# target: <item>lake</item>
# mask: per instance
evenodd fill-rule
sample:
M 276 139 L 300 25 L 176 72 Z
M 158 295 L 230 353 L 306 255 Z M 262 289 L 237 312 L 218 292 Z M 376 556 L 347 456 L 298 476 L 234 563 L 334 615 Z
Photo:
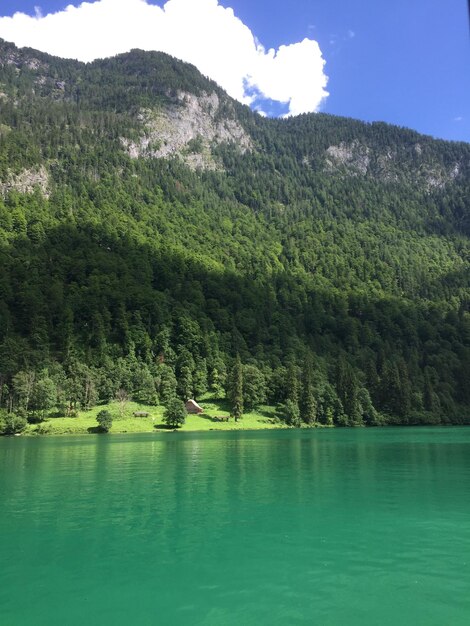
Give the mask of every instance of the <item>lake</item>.
M 0 616 L 4 626 L 147 625 L 256 625 L 263 624 L 374 625 L 469 625 L 470 616 L 470 428 L 386 428 L 208 433 L 175 433 L 0 439 Z

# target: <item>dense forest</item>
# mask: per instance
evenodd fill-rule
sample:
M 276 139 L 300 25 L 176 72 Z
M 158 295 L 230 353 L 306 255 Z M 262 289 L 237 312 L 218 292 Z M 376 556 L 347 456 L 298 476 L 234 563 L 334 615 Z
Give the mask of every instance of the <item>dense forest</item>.
M 0 42 L 0 412 L 39 421 L 53 408 L 67 415 L 125 393 L 140 402 L 167 404 L 173 397 L 198 398 L 208 391 L 230 400 L 235 414 L 264 403 L 279 405 L 279 415 L 289 424 L 371 425 L 470 422 L 470 316 L 469 312 L 470 210 L 470 144 L 439 141 L 398 127 L 313 113 L 287 119 L 266 119 L 235 102 L 193 67 L 163 54 L 137 51 L 85 65 Z M 211 111 L 214 124 L 238 125 L 248 139 L 244 145 L 197 135 L 167 157 L 130 153 L 128 146 L 149 135 L 148 114 L 177 116 L 184 106 L 182 92 L 198 98 L 216 93 L 218 106 Z M 191 167 L 186 156 L 209 151 L 212 167 Z

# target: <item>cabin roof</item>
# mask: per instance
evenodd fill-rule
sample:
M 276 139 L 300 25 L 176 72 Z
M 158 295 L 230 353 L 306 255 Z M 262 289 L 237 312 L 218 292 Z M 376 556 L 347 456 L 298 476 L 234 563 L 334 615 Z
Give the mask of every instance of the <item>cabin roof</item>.
M 200 409 L 201 411 L 203 410 L 201 406 L 193 399 L 188 399 L 186 403 L 187 408 L 189 406 L 193 408 Z

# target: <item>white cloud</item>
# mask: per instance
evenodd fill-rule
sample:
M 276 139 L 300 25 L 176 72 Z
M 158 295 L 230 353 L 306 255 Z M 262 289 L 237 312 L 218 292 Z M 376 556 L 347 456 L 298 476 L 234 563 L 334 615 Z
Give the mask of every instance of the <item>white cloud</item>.
M 288 104 L 290 114 L 317 111 L 328 94 L 326 87 L 328 79 L 324 72 L 324 60 L 317 42 L 310 39 L 268 50 L 262 46 L 247 26 L 235 16 L 232 9 L 222 7 L 217 0 L 168 0 L 163 8 L 149 4 L 144 0 L 99 0 L 95 2 L 83 2 L 78 8 L 71 5 L 56 13 L 45 15 L 36 7 L 34 17 L 18 12 L 11 17 L 0 17 L 0 37 L 19 46 L 28 46 L 62 57 L 90 61 L 97 58 L 108 57 L 134 48 L 163 51 L 197 66 L 202 73 L 213 79 L 237 100 L 249 104 L 255 100 L 255 96 Z

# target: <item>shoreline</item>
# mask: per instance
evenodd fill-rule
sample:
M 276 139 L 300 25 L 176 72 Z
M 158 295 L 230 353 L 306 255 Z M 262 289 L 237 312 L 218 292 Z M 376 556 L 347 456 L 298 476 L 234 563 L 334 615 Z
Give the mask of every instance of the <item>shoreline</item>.
M 116 401 L 105 405 L 98 405 L 87 411 L 80 411 L 76 417 L 65 417 L 57 415 L 49 415 L 44 421 L 34 424 L 29 423 L 23 432 L 4 436 L 38 437 L 100 435 L 136 434 L 202 432 L 225 432 L 267 430 L 306 430 L 340 428 L 371 428 L 407 426 L 415 427 L 422 426 L 462 426 L 469 425 L 469 418 L 463 415 L 458 423 L 445 420 L 435 423 L 409 415 L 409 423 L 379 423 L 371 425 L 344 426 L 325 424 L 317 422 L 311 425 L 302 423 L 300 427 L 289 426 L 279 418 L 279 407 L 272 405 L 264 405 L 255 410 L 245 412 L 241 421 L 219 421 L 221 417 L 228 417 L 228 406 L 224 400 L 208 397 L 202 399 L 204 412 L 199 414 L 187 414 L 185 423 L 179 428 L 168 427 L 164 422 L 165 406 L 146 405 L 129 401 L 124 408 Z M 113 415 L 113 422 L 109 431 L 105 433 L 98 431 L 97 414 L 105 408 Z M 135 414 L 141 412 L 147 413 L 145 417 L 137 417 Z
M 330 426 L 319 424 L 310 426 L 305 424 L 298 428 L 281 423 L 274 423 L 255 426 L 252 424 L 246 426 L 238 425 L 237 426 L 225 424 L 219 428 L 214 422 L 214 426 L 207 428 L 193 427 L 185 425 L 179 428 L 166 428 L 162 423 L 153 428 L 133 430 L 135 429 L 129 429 L 114 430 L 113 427 L 107 432 L 100 432 L 93 427 L 93 430 L 83 429 L 73 429 L 66 431 L 61 431 L 39 432 L 35 429 L 28 428 L 25 432 L 3 436 L 12 437 L 23 437 L 27 438 L 48 437 L 77 436 L 92 436 L 138 434 L 155 434 L 188 433 L 223 432 L 252 431 L 293 430 L 311 430 L 329 428 L 335 428 L 335 425 Z
M 311 425 L 304 424 L 299 427 L 295 427 L 284 424 L 274 424 L 270 426 L 260 427 L 249 426 L 245 427 L 211 428 L 156 428 L 149 430 L 126 430 L 102 432 L 92 432 L 79 430 L 64 432 L 45 432 L 41 433 L 31 430 L 25 432 L 6 435 L 2 436 L 6 438 L 25 438 L 30 439 L 39 438 L 87 436 L 105 436 L 136 435 L 185 434 L 223 432 L 263 432 L 277 430 L 313 431 L 318 430 L 362 430 L 406 428 L 465 428 L 470 426 L 470 424 L 441 423 L 437 424 L 424 423 L 422 424 L 392 424 L 343 426 L 319 424 Z
M 317 430 L 325 428 L 338 428 L 334 426 L 308 426 L 297 428 L 286 425 L 281 425 L 276 427 L 258 428 L 249 427 L 245 428 L 231 428 L 219 429 L 215 428 L 203 429 L 160 429 L 132 431 L 126 431 L 90 432 L 81 432 L 77 431 L 73 432 L 49 433 L 39 433 L 32 431 L 2 436 L 6 437 L 41 438 L 76 436 L 114 436 L 127 435 L 176 434 L 184 434 L 218 432 L 252 432 L 282 430 Z

